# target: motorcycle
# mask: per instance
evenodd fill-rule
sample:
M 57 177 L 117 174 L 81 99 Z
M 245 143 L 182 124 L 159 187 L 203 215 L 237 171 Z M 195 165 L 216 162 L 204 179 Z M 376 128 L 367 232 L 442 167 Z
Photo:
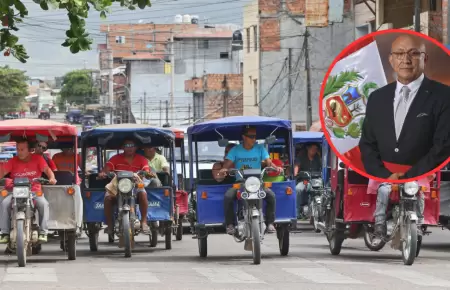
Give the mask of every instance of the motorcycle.
M 422 234 L 417 225 L 418 217 L 415 211 L 419 208 L 418 201 L 418 195 L 421 189 L 417 182 L 408 182 L 406 183 L 392 186 L 392 191 L 390 199 L 390 207 L 387 214 L 387 233 L 385 237 L 379 237 L 374 234 L 372 225 L 366 225 L 365 233 L 364 237 L 366 245 L 372 250 L 378 250 L 384 247 L 387 242 L 391 241 L 391 248 L 402 251 L 402 258 L 405 265 L 412 265 L 420 250 Z
M 42 184 L 49 184 L 49 180 L 42 178 L 36 178 L 31 181 L 27 178 L 15 178 L 13 182 L 12 201 L 11 224 L 10 241 L 7 250 L 10 252 L 16 252 L 18 260 L 19 267 L 25 267 L 27 262 L 27 257 L 40 252 L 41 246 L 38 241 L 39 227 L 36 221 L 35 210 L 35 206 L 33 201 L 34 195 L 31 190 L 31 182 L 38 182 Z M 35 193 L 39 195 L 43 193 Z M 6 194 L 1 194 L 6 196 Z
M 258 169 L 249 169 L 241 171 L 237 169 L 230 169 L 228 173 L 232 176 L 237 174 L 240 180 L 244 181 L 238 190 L 237 197 L 242 202 L 238 208 L 237 219 L 238 220 L 236 229 L 234 236 L 236 242 L 245 242 L 244 249 L 248 251 L 252 251 L 253 259 L 254 264 L 261 264 L 261 245 L 266 228 L 262 208 L 263 200 L 266 196 L 264 189 L 263 177 L 266 171 L 278 171 L 274 168 L 270 167 L 266 167 L 262 171 Z
M 318 223 L 323 221 L 323 216 L 324 212 L 322 209 L 322 203 L 323 195 L 326 190 L 323 185 L 323 181 L 321 172 L 312 172 L 300 171 L 297 176 L 297 182 L 302 182 L 305 186 L 304 190 L 303 195 L 308 194 L 308 203 L 303 208 L 303 212 L 310 220 L 310 224 L 313 225 L 315 233 L 320 233 L 321 231 L 318 227 Z

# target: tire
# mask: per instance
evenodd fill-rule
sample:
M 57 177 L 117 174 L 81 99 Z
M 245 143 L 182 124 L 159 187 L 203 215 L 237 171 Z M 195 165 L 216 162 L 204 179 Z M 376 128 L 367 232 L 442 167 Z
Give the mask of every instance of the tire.
M 99 232 L 95 230 L 89 230 L 88 235 L 89 233 L 89 241 L 90 251 L 94 252 L 98 251 L 98 244 Z
M 329 243 L 329 247 L 331 255 L 339 255 L 341 251 L 343 242 L 345 239 L 344 235 L 342 232 L 338 231 L 338 228 L 339 224 L 336 224 L 335 219 L 335 213 L 334 204 L 328 216 L 329 222 L 329 227 L 330 227 L 334 224 L 336 225 L 335 229 L 330 231 L 327 235 L 327 239 Z
M 27 262 L 27 250 L 25 246 L 25 243 L 24 238 L 25 240 L 24 231 L 24 220 L 17 220 L 16 223 L 16 252 L 18 260 L 18 263 L 19 267 L 25 267 Z
M 172 229 L 170 225 L 171 224 L 168 224 L 165 229 L 165 249 L 168 250 L 172 249 Z
M 317 226 L 318 221 L 315 216 L 317 211 L 318 211 L 316 204 L 312 201 L 310 204 L 311 217 L 311 221 L 310 221 L 314 228 L 314 232 L 316 233 L 320 233 L 321 231 Z M 318 213 L 317 214 L 318 216 Z
M 277 229 L 277 239 L 278 237 L 280 255 L 283 256 L 287 256 L 289 252 L 290 240 L 290 234 L 289 227 L 284 225 L 283 226 Z
M 418 243 L 417 225 L 415 221 L 411 221 L 408 217 L 404 225 L 406 232 L 406 236 L 407 242 L 403 241 L 402 244 L 402 255 L 403 261 L 405 265 L 412 265 L 414 262 L 417 253 Z
M 68 260 L 76 260 L 76 243 L 77 241 L 75 232 L 71 233 L 69 233 L 68 237 L 67 244 Z
M 366 247 L 372 251 L 378 251 L 382 249 L 386 244 L 387 243 L 383 240 L 380 240 L 379 242 L 375 244 L 373 240 L 373 233 L 365 229 L 364 236 L 364 240 Z
M 420 234 L 418 237 L 417 246 L 416 257 L 418 257 L 420 252 L 422 242 L 422 238 L 423 238 Z
M 150 247 L 156 247 L 158 242 L 158 232 L 155 230 L 151 230 L 150 241 Z
M 252 238 L 253 248 L 252 246 L 253 263 L 258 266 L 261 262 L 261 249 L 260 228 L 260 223 L 259 218 L 253 218 L 252 221 L 251 226 Z
M 182 240 L 183 236 L 183 228 L 181 220 L 179 218 L 177 227 L 176 232 L 176 240 L 178 241 Z
M 198 237 L 198 242 L 199 256 L 202 258 L 206 258 L 207 256 L 207 234 L 205 237 L 199 238 Z
M 125 257 L 127 258 L 131 257 L 131 231 L 129 219 L 129 212 L 123 212 L 122 215 L 122 234 L 124 241 Z
M 114 233 L 113 234 L 109 234 L 108 237 L 108 243 L 114 243 Z M 114 232 L 114 230 L 112 231 Z

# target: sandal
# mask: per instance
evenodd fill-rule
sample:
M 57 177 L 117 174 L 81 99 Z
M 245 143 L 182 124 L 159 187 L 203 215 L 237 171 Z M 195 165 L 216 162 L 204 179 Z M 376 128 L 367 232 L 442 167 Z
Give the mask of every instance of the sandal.
M 148 223 L 142 223 L 141 226 L 142 232 L 147 235 L 150 234 L 151 230 L 150 232 L 150 227 L 146 224 Z

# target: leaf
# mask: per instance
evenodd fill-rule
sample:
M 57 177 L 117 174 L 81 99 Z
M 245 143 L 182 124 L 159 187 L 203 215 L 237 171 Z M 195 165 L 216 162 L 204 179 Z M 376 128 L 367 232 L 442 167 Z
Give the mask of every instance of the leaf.
M 106 19 L 107 18 L 106 13 L 105 11 L 101 11 L 100 14 L 100 18 L 102 19 Z
M 49 8 L 47 3 L 43 0 L 41 0 L 40 5 L 40 6 L 42 9 L 47 11 Z
M 361 132 L 359 124 L 356 122 L 354 122 L 350 124 L 347 130 L 347 133 L 350 137 L 355 138 L 359 138 L 360 136 L 360 132 Z
M 332 129 L 335 136 L 335 137 L 340 138 L 344 138 L 345 136 L 345 130 L 341 128 L 334 128 Z
M 74 54 L 78 53 L 80 49 L 80 47 L 78 41 L 74 42 L 70 47 L 70 51 Z
M 365 83 L 363 87 L 363 94 L 367 99 L 369 96 L 369 90 L 374 89 L 378 89 L 378 85 L 377 84 L 373 82 L 368 82 L 370 83 Z
M 353 70 L 351 71 L 345 71 L 335 76 L 329 77 L 329 78 L 326 84 L 324 92 L 324 97 L 328 96 L 330 94 L 338 91 L 343 87 L 349 82 L 353 82 L 359 79 L 362 79 L 362 76 L 357 72 Z

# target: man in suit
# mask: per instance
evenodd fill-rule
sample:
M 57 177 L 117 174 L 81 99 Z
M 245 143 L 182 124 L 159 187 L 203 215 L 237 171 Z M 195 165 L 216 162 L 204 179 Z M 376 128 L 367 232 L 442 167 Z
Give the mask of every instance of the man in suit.
M 389 61 L 397 76 L 397 81 L 387 85 L 375 91 L 370 95 L 366 109 L 366 114 L 362 129 L 362 134 L 359 144 L 363 164 L 367 173 L 380 178 L 394 180 L 417 177 L 431 171 L 444 162 L 450 155 L 450 87 L 438 82 L 431 80 L 424 76 L 424 69 L 428 58 L 423 40 L 411 34 L 404 34 L 395 39 L 392 45 Z

